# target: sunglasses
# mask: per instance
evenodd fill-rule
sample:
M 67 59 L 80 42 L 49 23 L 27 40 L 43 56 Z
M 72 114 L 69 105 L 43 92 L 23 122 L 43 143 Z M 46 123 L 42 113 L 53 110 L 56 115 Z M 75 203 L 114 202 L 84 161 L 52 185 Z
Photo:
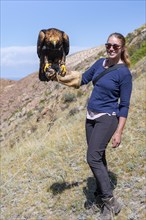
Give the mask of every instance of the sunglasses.
M 114 50 L 117 50 L 122 46 L 117 44 L 106 43 L 105 45 L 106 49 L 108 49 L 109 50 L 112 46 Z

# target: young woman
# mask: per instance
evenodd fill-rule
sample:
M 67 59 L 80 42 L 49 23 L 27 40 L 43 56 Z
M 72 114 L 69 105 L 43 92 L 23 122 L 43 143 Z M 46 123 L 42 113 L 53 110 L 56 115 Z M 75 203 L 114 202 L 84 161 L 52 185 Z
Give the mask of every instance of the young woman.
M 132 88 L 132 78 L 131 74 L 129 70 L 130 63 L 127 52 L 125 39 L 123 35 L 119 33 L 112 33 L 108 38 L 107 42 L 105 45 L 107 54 L 107 58 L 102 58 L 96 61 L 86 72 L 81 75 L 78 71 L 73 71 L 69 74 L 64 77 L 57 76 L 56 80 L 61 83 L 68 86 L 72 86 L 78 88 L 82 85 L 87 84 L 91 81 L 94 82 L 95 78 L 101 73 L 105 70 L 117 64 L 124 64 L 122 65 L 118 65 L 118 68 L 113 70 L 109 72 L 105 75 L 100 78 L 95 84 L 88 103 L 87 107 L 86 130 L 86 135 L 88 148 L 87 153 L 87 161 L 96 179 L 97 185 L 96 195 L 97 205 L 102 206 L 101 219 L 111 220 L 112 219 L 111 215 L 120 213 L 121 206 L 114 197 L 108 173 L 106 157 L 106 149 L 109 142 L 112 137 L 112 145 L 114 149 L 120 145 L 122 133 L 127 119 L 130 100 Z
M 117 214 L 120 212 L 121 206 L 114 197 L 108 173 L 106 158 L 106 148 L 112 137 L 112 146 L 115 148 L 120 145 L 122 133 L 125 125 L 128 112 L 132 88 L 132 77 L 130 72 L 128 68 L 130 64 L 125 44 L 125 40 L 124 36 L 119 33 L 112 33 L 108 38 L 107 43 L 105 44 L 107 55 L 106 59 L 102 58 L 95 62 L 82 76 L 81 85 L 87 84 L 95 79 L 97 75 L 104 71 L 106 69 L 114 65 L 119 64 L 126 64 L 121 66 L 117 69 L 109 72 L 98 80 L 94 86 L 88 104 L 87 108 L 86 129 L 86 135 L 88 147 L 87 154 L 87 161 L 96 179 L 97 185 L 96 198 L 97 196 L 97 203 L 104 208 L 102 208 L 101 219 L 111 220 L 111 214 Z

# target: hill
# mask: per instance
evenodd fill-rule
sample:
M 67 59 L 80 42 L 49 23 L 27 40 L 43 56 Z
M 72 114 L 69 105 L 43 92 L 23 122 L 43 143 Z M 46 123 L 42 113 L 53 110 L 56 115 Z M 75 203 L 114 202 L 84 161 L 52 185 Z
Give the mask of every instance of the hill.
M 83 203 L 87 200 L 93 200 L 93 194 L 95 187 L 95 181 L 88 167 L 86 160 L 86 146 L 84 125 L 86 110 L 86 103 L 92 88 L 91 84 L 83 87 L 77 90 L 60 85 L 55 82 L 43 83 L 38 80 L 37 73 L 32 73 L 27 77 L 3 86 L 1 94 L 1 202 L 1 220 L 19 219 L 46 220 L 93 220 L 97 219 L 99 213 L 95 210 L 86 210 Z M 115 194 L 120 198 L 123 205 L 122 211 L 118 217 L 118 220 L 144 220 L 145 215 L 144 210 L 144 172 L 145 122 L 145 79 L 146 75 L 145 58 L 144 53 L 135 64 L 134 62 L 131 70 L 133 74 L 133 90 L 129 115 L 124 134 L 121 146 L 117 149 L 112 149 L 110 143 L 108 149 L 109 165 L 111 178 L 115 188 Z M 105 54 L 104 46 L 102 46 L 79 52 L 67 57 L 67 65 L 71 68 L 83 71 L 89 67 L 96 59 Z M 129 51 L 135 45 L 132 55 L 137 54 L 142 50 L 145 39 L 145 28 L 144 26 L 127 35 L 127 39 L 129 43 Z

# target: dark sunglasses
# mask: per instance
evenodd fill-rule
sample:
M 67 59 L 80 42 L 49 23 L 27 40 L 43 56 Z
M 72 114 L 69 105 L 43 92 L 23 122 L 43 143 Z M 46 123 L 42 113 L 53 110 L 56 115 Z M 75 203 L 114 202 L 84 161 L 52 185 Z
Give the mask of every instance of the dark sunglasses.
M 105 45 L 106 49 L 110 49 L 112 46 L 114 50 L 117 50 L 122 46 L 117 44 L 106 43 Z

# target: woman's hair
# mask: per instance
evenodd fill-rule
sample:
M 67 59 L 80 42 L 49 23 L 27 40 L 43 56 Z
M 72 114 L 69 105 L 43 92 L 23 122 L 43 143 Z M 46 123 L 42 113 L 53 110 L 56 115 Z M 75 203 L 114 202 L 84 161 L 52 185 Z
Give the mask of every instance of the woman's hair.
M 129 67 L 130 67 L 131 62 L 130 61 L 128 52 L 126 46 L 126 42 L 125 37 L 121 34 L 116 32 L 111 34 L 110 35 L 108 38 L 108 39 L 112 36 L 114 36 L 119 39 L 120 39 L 122 44 L 123 50 L 121 54 L 121 61 L 122 59 L 124 63 Z

